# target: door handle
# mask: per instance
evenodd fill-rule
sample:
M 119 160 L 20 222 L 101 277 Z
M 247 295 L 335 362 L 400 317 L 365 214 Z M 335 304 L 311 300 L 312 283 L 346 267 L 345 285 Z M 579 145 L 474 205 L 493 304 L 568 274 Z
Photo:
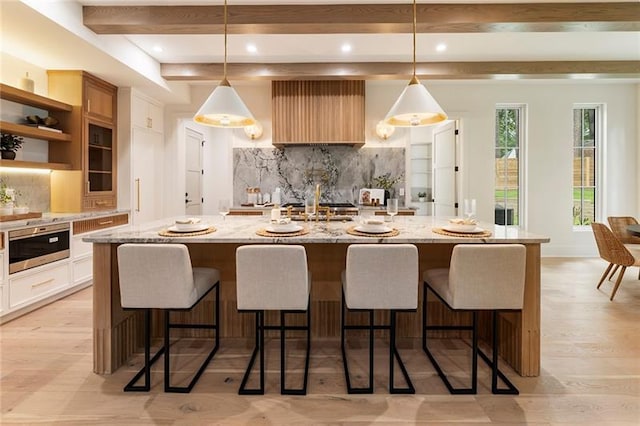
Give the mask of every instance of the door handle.
M 136 200 L 137 198 L 136 205 L 136 211 L 139 212 L 140 210 L 140 178 L 136 178 L 138 179 L 135 179 L 136 185 Z

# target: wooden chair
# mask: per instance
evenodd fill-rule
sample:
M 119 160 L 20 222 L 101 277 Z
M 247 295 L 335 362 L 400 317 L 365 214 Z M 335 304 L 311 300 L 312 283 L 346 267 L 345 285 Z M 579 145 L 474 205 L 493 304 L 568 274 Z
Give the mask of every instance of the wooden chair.
M 601 223 L 595 222 L 591 224 L 594 234 L 600 257 L 610 263 L 602 276 L 596 288 L 599 289 L 612 268 L 615 266 L 621 266 L 622 268 L 615 283 L 610 299 L 612 301 L 622 280 L 626 268 L 630 266 L 640 266 L 640 249 L 637 250 L 633 249 L 631 250 L 621 242 L 607 226 Z
M 631 250 L 635 250 L 640 249 L 640 237 L 635 236 L 630 234 L 627 230 L 627 225 L 637 225 L 638 221 L 634 217 L 624 216 L 617 217 L 611 216 L 607 218 L 610 227 L 614 235 Z M 619 267 L 617 264 L 607 279 L 611 280 Z M 638 278 L 640 279 L 640 268 Z M 631 244 L 631 247 L 627 246 Z

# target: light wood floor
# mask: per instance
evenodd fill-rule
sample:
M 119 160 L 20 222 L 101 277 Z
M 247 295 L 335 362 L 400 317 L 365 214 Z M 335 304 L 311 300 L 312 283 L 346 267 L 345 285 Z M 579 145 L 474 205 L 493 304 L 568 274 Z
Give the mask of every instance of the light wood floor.
M 91 292 L 89 288 L 0 327 L 0 396 L 2 424 L 26 423 L 105 424 L 246 424 L 257 425 L 310 424 L 484 424 L 555 424 L 640 425 L 640 283 L 635 267 L 627 274 L 614 301 L 608 301 L 611 283 L 604 284 L 600 292 L 595 286 L 606 264 L 598 259 L 542 259 L 542 374 L 536 378 L 521 378 L 505 367 L 505 371 L 520 388 L 521 396 L 494 396 L 490 392 L 487 370 L 482 362 L 478 396 L 450 396 L 420 349 L 404 348 L 401 352 L 416 386 L 417 394 L 409 396 L 387 394 L 387 360 L 384 340 L 377 343 L 377 366 L 381 371 L 375 382 L 376 393 L 368 396 L 346 394 L 338 341 L 313 342 L 308 396 L 288 397 L 279 395 L 277 342 L 271 342 L 268 349 L 269 371 L 266 396 L 238 396 L 236 392 L 250 352 L 245 342 L 223 340 L 221 349 L 191 394 L 164 394 L 161 373 L 154 374 L 152 391 L 148 393 L 123 393 L 121 389 L 141 363 L 139 356 L 111 376 L 102 377 L 92 373 Z M 457 375 L 461 375 L 458 364 L 465 368 L 466 346 L 460 342 L 435 344 L 445 364 Z M 353 374 L 361 373 L 365 358 L 354 348 Z M 179 370 L 193 368 L 192 357 L 179 356 Z M 181 342 L 180 353 L 199 348 L 197 343 L 188 348 Z M 292 348 L 292 368 L 301 365 Z

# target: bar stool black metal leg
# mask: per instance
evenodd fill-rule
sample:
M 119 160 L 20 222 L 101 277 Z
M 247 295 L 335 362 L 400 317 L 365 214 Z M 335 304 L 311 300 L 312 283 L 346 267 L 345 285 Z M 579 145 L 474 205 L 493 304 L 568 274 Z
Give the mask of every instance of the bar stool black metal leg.
M 519 391 L 515 385 L 500 371 L 498 365 L 499 345 L 498 322 L 498 312 L 493 310 L 492 317 L 492 329 L 493 333 L 492 342 L 492 360 L 489 360 L 488 356 L 479 350 L 479 355 L 492 370 L 492 393 L 497 394 L 518 395 Z M 506 386 L 506 388 L 502 389 L 498 388 L 498 378 L 501 379 Z
M 165 348 L 163 345 L 154 356 L 150 360 L 151 332 L 151 309 L 144 309 L 144 341 L 145 339 L 144 348 L 144 365 L 142 369 L 138 371 L 124 388 L 124 392 L 144 392 L 150 390 L 150 383 L 151 367 L 159 358 L 164 352 Z M 144 385 L 134 385 L 143 375 L 145 376 Z
M 389 392 L 392 394 L 415 394 L 415 389 L 411 381 L 407 371 L 397 349 L 396 342 L 396 310 L 390 310 L 390 334 L 389 357 Z M 404 377 L 407 387 L 402 388 L 394 386 L 394 360 L 397 360 L 399 366 Z
M 310 326 L 311 322 L 310 303 L 306 312 L 307 321 L 306 326 L 286 326 L 285 319 L 286 319 L 285 314 L 289 312 L 281 311 L 281 324 L 280 326 L 281 340 L 281 394 L 286 395 L 306 395 L 307 391 L 308 375 L 310 356 Z M 305 365 L 303 375 L 303 384 L 301 388 L 295 389 L 286 387 L 286 367 L 285 358 L 286 360 L 285 334 L 287 330 L 301 330 L 306 331 L 307 335 Z
M 165 353 L 164 388 L 165 392 L 176 393 L 189 393 L 193 388 L 205 370 L 211 360 L 218 350 L 219 344 L 219 282 L 214 285 L 215 291 L 214 316 L 215 320 L 215 324 L 172 324 L 170 320 L 170 314 L 171 310 L 165 310 Z M 171 374 L 170 369 L 170 330 L 173 328 L 200 329 L 214 330 L 215 334 L 215 341 L 214 346 L 200 366 L 198 370 L 193 376 L 189 383 L 185 386 L 172 386 L 170 383 Z
M 239 389 L 238 393 L 242 395 L 264 395 L 264 315 L 264 311 L 255 311 L 255 345 L 249 362 Z M 250 376 L 258 351 L 260 351 L 260 369 L 259 388 L 247 389 L 246 385 Z
M 342 292 L 341 305 L 341 347 L 347 390 L 349 394 L 366 394 L 373 393 L 373 375 L 374 363 L 373 358 L 374 324 L 374 319 L 373 310 L 366 310 L 369 314 L 369 322 L 368 326 L 347 326 L 346 321 L 347 308 L 346 306 L 344 292 Z M 346 349 L 346 338 L 345 334 L 347 329 L 369 329 L 369 387 L 357 388 L 352 386 L 350 378 Z
M 451 394 L 477 394 L 477 315 L 475 311 L 473 314 L 473 324 L 471 327 L 465 326 L 428 326 L 427 303 L 426 304 L 428 284 L 425 280 L 423 284 L 423 350 L 431 362 L 440 378 L 443 382 Z M 472 330 L 472 361 L 471 386 L 467 388 L 457 388 L 452 385 L 437 361 L 429 349 L 427 343 L 427 330 Z

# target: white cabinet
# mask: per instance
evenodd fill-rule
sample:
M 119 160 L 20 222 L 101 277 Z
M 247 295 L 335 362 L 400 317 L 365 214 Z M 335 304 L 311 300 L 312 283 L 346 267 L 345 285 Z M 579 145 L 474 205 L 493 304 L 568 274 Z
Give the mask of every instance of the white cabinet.
M 131 99 L 131 115 L 132 125 L 142 128 L 146 128 L 159 133 L 163 133 L 163 106 L 154 100 L 143 95 L 135 91 L 133 91 Z
M 162 117 L 163 113 L 161 104 L 135 90 L 121 87 L 118 98 L 119 104 L 118 108 L 119 114 L 118 121 L 120 125 L 119 134 L 119 195 L 118 206 L 131 209 L 131 222 L 136 225 L 155 220 L 163 217 L 162 206 L 164 170 L 164 141 Z
M 32 269 L 21 273 L 17 273 L 15 278 L 9 278 L 9 308 L 14 309 L 22 307 L 34 301 L 55 293 L 69 285 L 69 262 L 65 260 L 53 263 L 37 268 Z

